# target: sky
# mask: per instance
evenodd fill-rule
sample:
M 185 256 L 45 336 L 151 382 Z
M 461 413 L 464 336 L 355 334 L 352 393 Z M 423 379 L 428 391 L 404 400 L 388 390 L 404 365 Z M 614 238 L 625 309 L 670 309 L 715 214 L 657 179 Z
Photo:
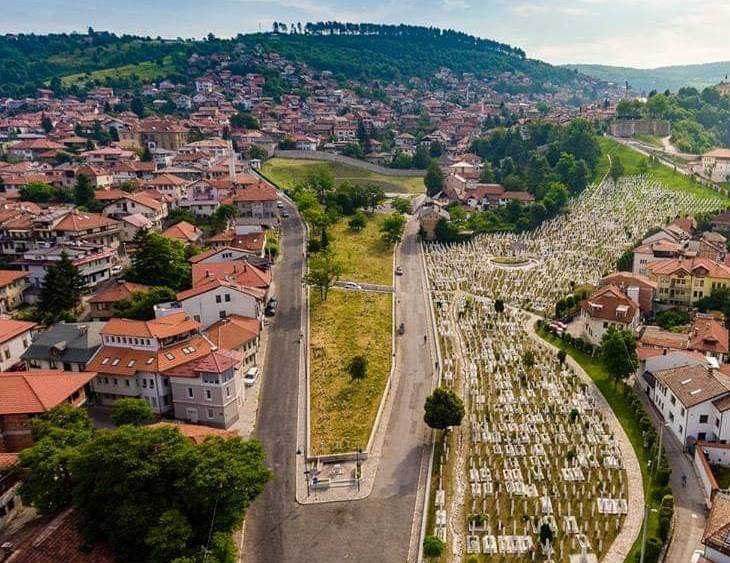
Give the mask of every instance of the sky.
M 297 22 L 332 20 L 355 22 L 404 23 L 456 29 L 523 48 L 531 58 L 538 58 L 554 64 L 591 63 L 649 68 L 679 64 L 690 64 L 730 60 L 730 42 L 726 39 L 730 25 L 730 0 L 173 0 L 1 0 L 0 33 L 85 31 L 89 25 L 98 30 L 166 37 L 201 37 L 211 32 L 222 37 L 271 28 L 272 21 Z

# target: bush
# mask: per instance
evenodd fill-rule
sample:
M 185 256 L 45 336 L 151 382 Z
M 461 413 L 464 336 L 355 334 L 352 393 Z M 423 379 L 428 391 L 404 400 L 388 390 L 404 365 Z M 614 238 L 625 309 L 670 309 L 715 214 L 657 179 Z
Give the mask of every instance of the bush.
M 671 472 L 668 468 L 664 467 L 660 463 L 660 466 L 656 473 L 656 483 L 658 487 L 666 488 L 669 483 L 669 480 Z
M 436 536 L 429 535 L 424 538 L 423 545 L 424 554 L 428 557 L 439 557 L 443 552 L 445 548 L 445 544 Z
M 307 243 L 307 249 L 308 253 L 312 254 L 317 253 L 321 250 L 322 247 L 319 239 L 310 239 Z
M 663 486 L 659 487 L 654 487 L 651 492 L 651 496 L 653 501 L 657 503 L 661 502 L 662 498 L 666 495 L 670 495 L 672 491 L 671 492 L 671 487 L 667 486 Z
M 646 543 L 645 552 L 644 563 L 657 563 L 659 559 L 661 552 L 662 548 L 662 544 L 659 539 L 653 537 L 648 539 Z M 640 550 L 635 555 L 635 561 L 638 563 L 640 560 Z
M 366 378 L 368 366 L 367 358 L 361 355 L 357 355 L 352 358 L 348 364 L 347 368 L 352 378 L 357 380 Z

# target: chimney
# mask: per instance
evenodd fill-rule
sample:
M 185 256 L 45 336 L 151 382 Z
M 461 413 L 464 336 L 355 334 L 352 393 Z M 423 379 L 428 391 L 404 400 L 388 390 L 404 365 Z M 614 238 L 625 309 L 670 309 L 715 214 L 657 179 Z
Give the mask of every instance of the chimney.
M 88 330 L 88 325 L 84 324 L 80 325 L 78 327 L 80 334 L 87 334 Z
M 211 275 L 210 271 L 206 269 L 205 274 L 206 277 L 210 277 Z

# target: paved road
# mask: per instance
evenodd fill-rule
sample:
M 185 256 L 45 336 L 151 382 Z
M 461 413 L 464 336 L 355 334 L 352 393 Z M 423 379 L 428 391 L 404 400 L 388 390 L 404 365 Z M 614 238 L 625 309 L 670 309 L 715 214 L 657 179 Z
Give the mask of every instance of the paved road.
M 301 301 L 299 288 L 302 228 L 293 213 L 284 228 L 283 248 L 284 258 L 275 273 L 280 301 L 279 312 L 272 328 L 266 360 L 257 432 L 265 447 L 268 462 L 275 472 L 274 479 L 253 506 L 247 517 L 244 550 L 245 563 L 378 562 L 402 563 L 407 560 L 421 465 L 431 451 L 425 425 L 422 421 L 422 405 L 431 388 L 432 360 L 422 339 L 428 328 L 423 287 L 424 283 L 414 221 L 409 223 L 399 259 L 405 273 L 399 284 L 399 317 L 406 325 L 406 332 L 399 343 L 403 372 L 398 384 L 378 472 L 372 494 L 363 501 L 308 505 L 300 505 L 295 502 L 294 454 L 297 448 L 296 439 L 297 372 L 299 360 L 298 339 Z
M 675 501 L 675 520 L 672 541 L 665 559 L 665 563 L 688 563 L 694 551 L 703 547 L 700 542 L 704 530 L 706 518 L 706 508 L 704 502 L 704 494 L 690 459 L 683 451 L 680 442 L 666 428 L 663 434 L 663 443 L 666 449 L 671 469 L 670 483 Z M 642 391 L 637 391 L 643 400 L 658 433 L 662 423 L 656 411 Z M 687 484 L 685 488 L 682 484 L 682 475 L 687 475 Z

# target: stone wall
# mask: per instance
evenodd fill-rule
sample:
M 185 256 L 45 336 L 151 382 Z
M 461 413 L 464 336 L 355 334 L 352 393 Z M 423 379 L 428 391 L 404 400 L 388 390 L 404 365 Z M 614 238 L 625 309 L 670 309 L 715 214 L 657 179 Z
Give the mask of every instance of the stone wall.
M 613 136 L 628 138 L 638 134 L 664 137 L 669 135 L 671 129 L 669 121 L 657 119 L 615 119 L 610 126 L 610 131 Z

